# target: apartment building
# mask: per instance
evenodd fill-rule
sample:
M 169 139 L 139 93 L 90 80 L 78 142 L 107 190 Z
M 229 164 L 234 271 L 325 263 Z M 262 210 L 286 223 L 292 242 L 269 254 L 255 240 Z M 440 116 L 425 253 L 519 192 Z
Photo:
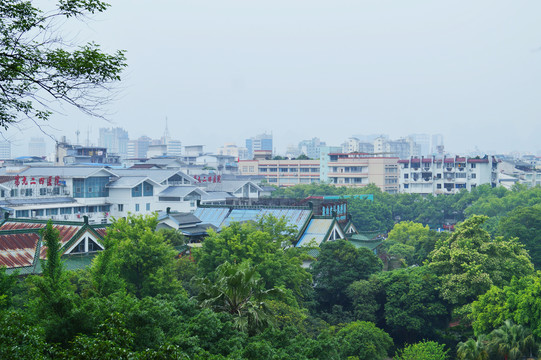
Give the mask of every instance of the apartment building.
M 490 156 L 472 158 L 456 156 L 438 158 L 434 157 L 424 158 L 416 158 L 412 157 L 406 160 L 399 160 L 400 170 L 400 191 L 404 193 L 431 194 L 454 194 L 464 189 L 469 190 L 483 184 L 489 184 L 496 186 L 498 177 L 497 168 L 498 162 L 494 157 Z
M 291 186 L 301 184 L 320 183 L 320 160 L 241 160 L 239 163 L 239 171 L 240 175 L 263 176 L 269 184 L 279 186 Z
M 362 153 L 329 153 L 326 164 L 327 170 L 327 178 L 330 183 L 338 186 L 357 187 L 363 187 L 373 183 L 383 191 L 389 193 L 398 193 L 399 186 L 398 157 L 376 157 L 370 154 Z

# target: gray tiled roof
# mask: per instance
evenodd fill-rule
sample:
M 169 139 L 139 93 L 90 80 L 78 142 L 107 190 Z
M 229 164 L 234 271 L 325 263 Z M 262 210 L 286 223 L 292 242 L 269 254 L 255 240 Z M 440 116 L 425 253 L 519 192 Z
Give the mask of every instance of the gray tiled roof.
M 111 176 L 112 172 L 108 169 L 102 168 L 79 166 L 52 166 L 50 167 L 30 167 L 24 170 L 19 173 L 20 176 L 31 176 L 36 177 L 59 176 L 62 178 L 85 178 L 91 176 L 96 176 L 100 171 L 102 176 Z
M 158 194 L 161 197 L 184 197 L 195 191 L 196 192 L 201 195 L 205 194 L 206 193 L 202 190 L 194 186 L 170 186 Z
M 112 188 L 132 188 L 136 186 L 146 180 L 148 178 L 145 176 L 124 176 L 110 182 L 107 186 L 107 187 Z
M 161 183 L 178 173 L 179 175 L 188 179 L 191 181 L 195 181 L 192 177 L 188 175 L 177 169 L 115 169 L 111 171 L 116 174 L 120 177 L 131 176 L 145 176 L 149 178 L 158 183 Z

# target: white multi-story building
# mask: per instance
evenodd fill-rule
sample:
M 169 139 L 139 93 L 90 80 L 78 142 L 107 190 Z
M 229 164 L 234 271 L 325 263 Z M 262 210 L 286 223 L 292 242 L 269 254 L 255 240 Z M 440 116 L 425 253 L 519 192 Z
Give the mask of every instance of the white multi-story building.
M 126 217 L 129 213 L 145 215 L 160 211 L 170 210 L 184 212 L 195 211 L 198 199 L 209 202 L 225 201 L 227 197 L 243 197 L 258 198 L 261 188 L 247 180 L 242 182 L 222 180 L 217 176 L 198 177 L 198 180 L 177 169 L 150 169 L 146 168 L 126 169 L 112 169 L 80 166 L 74 167 L 56 166 L 54 167 L 34 167 L 2 168 L 0 172 L 0 208 L 17 218 L 49 219 L 70 221 L 79 220 L 87 216 L 90 223 L 107 223 L 112 218 Z
M 411 158 L 399 161 L 400 169 L 400 192 L 406 193 L 429 194 L 454 194 L 464 189 L 469 191 L 477 186 L 484 184 L 490 184 L 496 187 L 498 174 L 497 169 L 497 160 L 493 157 L 486 156 L 482 158 L 473 158 L 456 156 L 439 158 L 434 157 L 420 158 Z
M 257 176 L 261 176 L 265 178 L 269 184 L 279 186 L 291 186 L 301 184 L 305 184 L 316 183 L 320 181 L 320 160 L 246 160 L 239 162 L 239 173 L 242 175 Z

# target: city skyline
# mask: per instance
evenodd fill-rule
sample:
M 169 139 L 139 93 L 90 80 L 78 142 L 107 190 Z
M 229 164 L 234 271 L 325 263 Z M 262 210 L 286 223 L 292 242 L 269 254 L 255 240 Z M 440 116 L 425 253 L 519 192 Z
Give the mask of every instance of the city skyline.
M 107 51 L 127 49 L 128 66 L 118 90 L 118 95 L 107 107 L 109 122 L 89 118 L 67 107 L 59 109 L 42 129 L 58 139 L 64 135 L 73 140 L 77 130 L 85 140 L 88 129 L 95 138 L 100 127 L 123 127 L 135 138 L 145 135 L 154 138 L 160 138 L 167 116 L 171 135 L 185 144 L 205 143 L 212 152 L 226 141 L 242 145 L 245 138 L 271 131 L 275 139 L 274 146 L 280 153 L 300 140 L 318 137 L 329 144 L 340 144 L 349 134 L 386 134 L 397 139 L 408 134 L 444 134 L 448 152 L 463 153 L 477 148 L 482 152 L 527 152 L 538 154 L 541 150 L 537 136 L 541 131 L 541 106 L 537 99 L 541 89 L 541 26 L 535 14 L 541 12 L 541 3 L 532 0 L 516 3 L 493 1 L 438 3 L 404 3 L 395 1 L 330 3 L 325 1 L 255 3 L 243 1 L 194 3 L 182 1 L 172 3 L 156 2 L 151 6 L 143 2 L 119 0 L 106 11 L 79 27 L 63 29 L 78 42 L 94 41 Z M 32 123 L 24 123 L 2 134 L 17 143 L 26 138 L 42 136 Z

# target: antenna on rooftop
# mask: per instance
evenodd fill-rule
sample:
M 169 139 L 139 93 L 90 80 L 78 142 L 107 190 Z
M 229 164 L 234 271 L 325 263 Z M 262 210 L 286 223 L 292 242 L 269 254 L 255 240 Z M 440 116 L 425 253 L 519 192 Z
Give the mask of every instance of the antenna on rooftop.
M 170 138 L 170 134 L 168 128 L 168 119 L 166 115 L 165 119 L 166 123 L 164 135 L 164 140 L 166 140 Z
M 90 145 L 90 126 L 88 126 L 87 129 L 87 135 L 86 146 L 89 147 Z
M 79 145 L 79 138 L 80 132 L 78 128 L 75 133 L 76 135 L 76 145 Z

